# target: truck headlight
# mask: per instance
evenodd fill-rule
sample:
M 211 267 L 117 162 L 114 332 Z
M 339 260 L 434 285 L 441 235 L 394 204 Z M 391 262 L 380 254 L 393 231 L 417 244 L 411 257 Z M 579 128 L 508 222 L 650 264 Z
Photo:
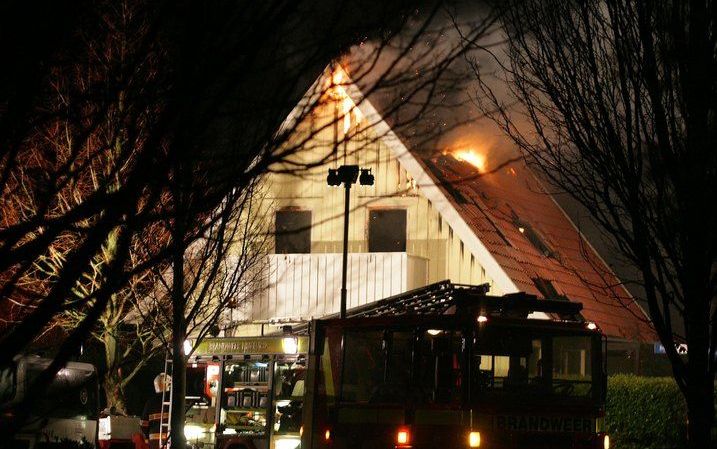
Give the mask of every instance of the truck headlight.
M 193 440 L 198 439 L 204 435 L 205 431 L 203 427 L 195 425 L 185 425 L 184 430 L 184 435 L 187 440 Z
M 301 443 L 300 438 L 292 437 L 284 437 L 286 438 L 277 439 L 274 445 L 274 449 L 296 449 L 300 447 Z

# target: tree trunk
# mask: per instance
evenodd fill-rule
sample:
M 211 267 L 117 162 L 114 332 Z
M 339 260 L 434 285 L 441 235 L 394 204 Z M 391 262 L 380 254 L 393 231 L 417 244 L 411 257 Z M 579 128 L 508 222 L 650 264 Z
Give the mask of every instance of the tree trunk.
M 711 447 L 711 430 L 714 418 L 714 393 L 713 381 L 707 378 L 707 382 L 703 382 L 702 385 L 688 385 L 687 399 L 688 413 L 687 433 L 688 439 L 688 447 L 691 449 L 703 449 Z
M 690 329 L 687 336 L 688 349 L 687 376 L 685 395 L 688 411 L 687 435 L 688 439 L 688 448 L 693 449 L 700 449 L 712 447 L 710 443 L 711 437 L 711 429 L 714 422 L 714 377 L 710 374 L 709 365 L 709 329 L 705 317 L 710 315 L 699 308 L 694 307 L 688 313 L 688 317 Z
M 178 329 L 174 329 L 172 341 L 172 361 L 173 365 L 172 378 L 172 410 L 170 426 L 170 435 L 171 449 L 185 448 L 184 433 L 185 409 L 186 377 L 186 368 L 185 357 L 183 351 L 183 345 L 185 338 L 184 332 Z
M 172 363 L 173 367 L 172 374 L 172 412 L 170 418 L 170 449 L 182 449 L 186 447 L 184 433 L 186 382 L 186 367 L 183 349 L 186 336 L 185 309 L 186 304 L 184 286 L 184 260 L 186 248 L 185 243 L 185 228 L 181 190 L 177 189 L 174 193 L 175 207 L 175 218 L 172 230 L 173 248 L 172 259 L 172 289 L 171 293 L 172 311 Z M 178 171 L 174 171 L 176 177 Z
M 117 412 L 124 414 L 126 413 L 126 399 L 124 394 L 122 374 L 119 367 L 121 354 L 119 352 L 120 348 L 112 328 L 107 330 L 102 336 L 105 352 L 105 360 L 107 371 L 104 376 L 104 387 L 107 409 L 114 407 Z
M 107 408 L 110 409 L 114 408 L 114 413 L 127 414 L 125 395 L 122 385 L 123 380 L 120 373 L 116 370 L 112 370 L 107 372 L 104 377 L 104 388 Z

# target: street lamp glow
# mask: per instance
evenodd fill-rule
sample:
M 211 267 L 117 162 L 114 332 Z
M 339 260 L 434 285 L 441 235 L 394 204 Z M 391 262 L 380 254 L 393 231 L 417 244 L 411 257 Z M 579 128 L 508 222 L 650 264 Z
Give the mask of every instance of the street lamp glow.
M 291 336 L 287 336 L 282 339 L 282 349 L 285 354 L 298 354 L 298 338 Z

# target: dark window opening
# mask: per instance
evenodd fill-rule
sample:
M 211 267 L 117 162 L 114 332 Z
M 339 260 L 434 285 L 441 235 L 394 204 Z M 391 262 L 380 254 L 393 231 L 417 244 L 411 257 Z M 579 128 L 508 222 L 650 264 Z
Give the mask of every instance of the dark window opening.
M 311 253 L 311 211 L 302 211 L 286 210 L 276 212 L 275 234 L 276 246 L 275 250 L 277 254 Z
M 540 277 L 537 277 L 532 279 L 536 287 L 545 299 L 569 300 L 563 295 L 559 294 L 554 286 L 551 281 L 545 279 Z
M 369 216 L 369 252 L 406 252 L 406 235 L 407 213 L 405 209 L 394 209 L 392 210 L 371 210 Z
M 540 253 L 547 257 L 559 259 L 558 254 L 549 246 L 538 232 L 528 223 L 516 218 L 513 223 L 518 227 L 518 229 L 538 251 Z

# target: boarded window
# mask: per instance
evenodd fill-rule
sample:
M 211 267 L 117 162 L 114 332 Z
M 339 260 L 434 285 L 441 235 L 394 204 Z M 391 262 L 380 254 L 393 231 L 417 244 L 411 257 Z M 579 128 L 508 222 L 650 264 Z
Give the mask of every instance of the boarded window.
M 311 211 L 304 211 L 286 210 L 276 212 L 275 235 L 276 245 L 275 252 L 278 254 L 311 253 Z
M 407 214 L 405 209 L 393 209 L 391 210 L 374 210 L 370 211 L 369 222 L 369 252 L 406 252 L 406 232 Z

